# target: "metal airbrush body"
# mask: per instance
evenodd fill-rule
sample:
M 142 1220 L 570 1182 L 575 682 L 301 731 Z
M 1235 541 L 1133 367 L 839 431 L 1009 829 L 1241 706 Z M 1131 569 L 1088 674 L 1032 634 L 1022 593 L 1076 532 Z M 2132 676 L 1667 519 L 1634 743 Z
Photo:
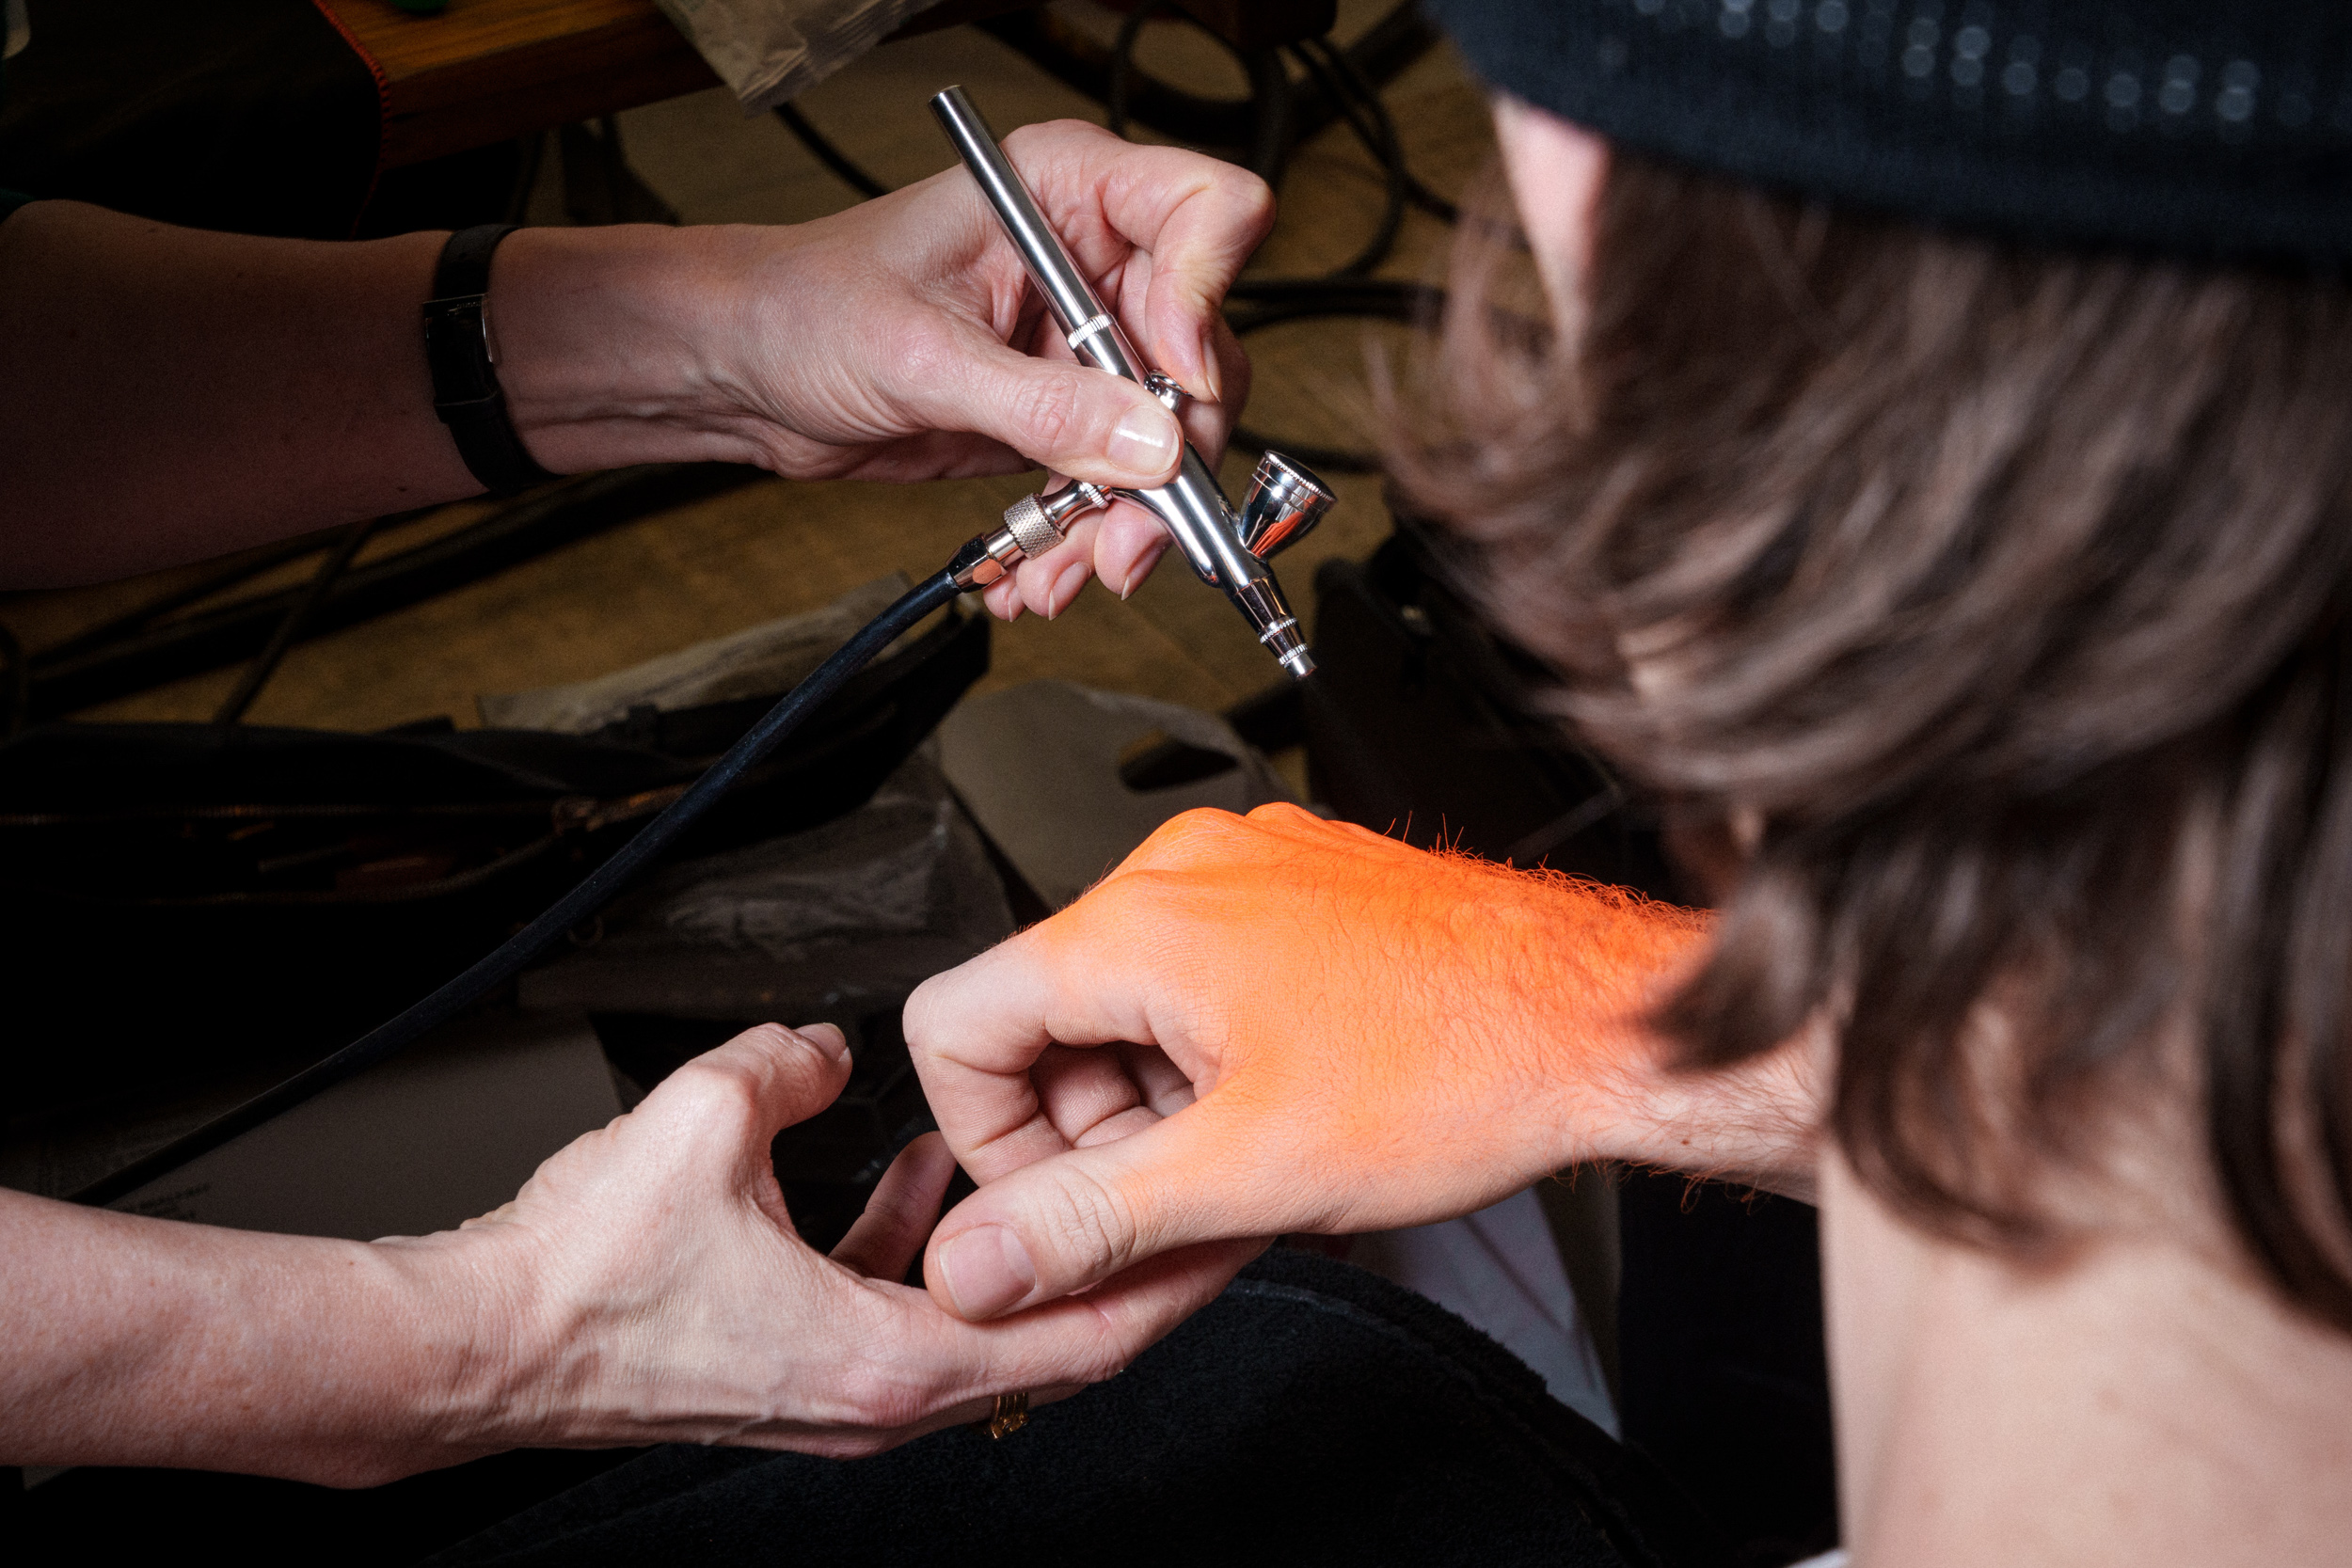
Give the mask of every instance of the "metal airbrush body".
M 1152 490 L 1108 489 L 1082 483 L 1015 503 L 968 570 L 993 576 L 1059 542 L 1069 519 L 1123 496 L 1157 515 L 1202 580 L 1226 593 L 1286 671 L 1304 678 L 1315 666 L 1267 559 L 1311 530 L 1335 500 L 1331 491 L 1306 467 L 1270 451 L 1263 456 L 1238 516 L 1203 460 L 1187 441 L 1179 473 L 1167 484 Z M 1184 395 L 1170 379 L 1143 368 L 1138 355 L 1050 226 L 961 87 L 950 87 L 931 99 L 932 109 L 999 217 L 1070 346 L 1082 361 L 1142 385 L 1174 412 Z

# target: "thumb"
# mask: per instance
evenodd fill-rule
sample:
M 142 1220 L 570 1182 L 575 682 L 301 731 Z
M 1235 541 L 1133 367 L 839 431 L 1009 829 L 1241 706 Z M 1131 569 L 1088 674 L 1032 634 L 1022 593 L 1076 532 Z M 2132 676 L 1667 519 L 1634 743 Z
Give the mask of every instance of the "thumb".
M 774 1023 L 754 1028 L 683 1064 L 656 1088 L 637 1114 L 654 1113 L 692 1136 L 709 1138 L 723 1146 L 755 1148 L 764 1160 L 769 1141 L 783 1128 L 811 1117 L 833 1102 L 848 1080 L 851 1066 L 843 1033 L 829 1023 L 816 1023 L 796 1031 Z
M 1130 1136 L 1040 1160 L 992 1182 L 953 1210 L 938 1226 L 925 1253 L 925 1282 L 940 1304 L 966 1321 L 983 1321 L 1094 1285 L 1148 1258 L 1199 1242 L 1269 1234 L 1285 1228 L 1279 1195 L 1236 1162 L 1216 1133 L 1214 1100 L 1200 1102 Z
M 1176 418 L 1139 385 L 1089 366 L 1025 355 L 973 326 L 949 360 L 954 369 L 943 387 L 934 382 L 934 406 L 922 412 L 937 429 L 969 429 L 1006 444 L 1030 461 L 1057 472 L 1107 486 L 1154 487 L 1172 478 L 1182 458 L 1183 434 Z

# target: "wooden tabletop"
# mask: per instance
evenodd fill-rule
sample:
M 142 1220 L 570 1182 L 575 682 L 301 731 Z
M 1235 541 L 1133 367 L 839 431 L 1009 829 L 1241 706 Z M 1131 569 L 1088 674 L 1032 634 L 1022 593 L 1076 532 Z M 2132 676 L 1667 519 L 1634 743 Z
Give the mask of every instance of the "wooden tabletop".
M 411 164 L 577 120 L 592 119 L 716 85 L 718 79 L 652 0 L 453 0 L 438 15 L 418 16 L 401 11 L 387 0 L 322 0 L 383 75 L 387 98 L 382 159 L 388 167 Z

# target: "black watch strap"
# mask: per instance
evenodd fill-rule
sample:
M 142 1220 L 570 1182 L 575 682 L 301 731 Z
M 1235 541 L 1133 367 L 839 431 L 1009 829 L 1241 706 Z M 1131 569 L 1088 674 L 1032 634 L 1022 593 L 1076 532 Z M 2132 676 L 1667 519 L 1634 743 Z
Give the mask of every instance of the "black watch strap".
M 493 223 L 459 230 L 445 245 L 436 270 L 432 297 L 423 307 L 423 329 L 437 416 L 449 428 L 467 467 L 490 492 L 502 496 L 555 478 L 532 458 L 512 423 L 497 374 L 494 343 L 485 308 L 490 262 L 495 247 L 517 226 Z

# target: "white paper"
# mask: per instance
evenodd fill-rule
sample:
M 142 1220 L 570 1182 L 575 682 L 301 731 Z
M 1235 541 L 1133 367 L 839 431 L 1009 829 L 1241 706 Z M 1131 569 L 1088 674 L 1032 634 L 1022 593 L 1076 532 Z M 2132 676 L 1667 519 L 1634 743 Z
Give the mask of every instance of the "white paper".
M 661 8 L 736 95 L 747 115 L 764 112 L 795 98 L 865 53 L 936 0 L 658 0 Z
M 1438 1224 L 1357 1236 L 1347 1259 L 1446 1307 L 1517 1355 L 1543 1378 L 1550 1394 L 1613 1435 L 1619 1435 L 1618 1418 L 1586 1324 L 1581 1313 L 1536 1194 L 1530 1188 L 1478 1212 Z

